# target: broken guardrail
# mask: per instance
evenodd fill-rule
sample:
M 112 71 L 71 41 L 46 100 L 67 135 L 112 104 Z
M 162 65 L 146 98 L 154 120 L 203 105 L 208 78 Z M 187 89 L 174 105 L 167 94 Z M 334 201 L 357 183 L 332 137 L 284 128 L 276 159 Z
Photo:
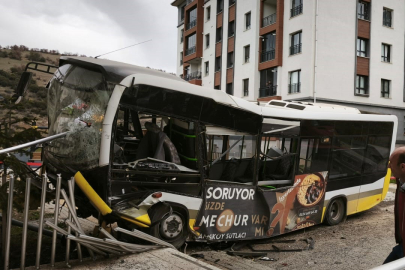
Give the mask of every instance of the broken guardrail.
M 46 192 L 49 182 L 47 175 L 43 173 L 42 178 L 42 187 L 38 233 L 36 260 L 35 267 L 39 269 L 40 265 L 42 238 L 45 224 L 53 230 L 52 238 L 51 261 L 51 266 L 55 266 L 55 259 L 56 241 L 58 236 L 62 235 L 66 237 L 66 264 L 69 268 L 70 250 L 70 241 L 76 241 L 79 261 L 82 261 L 82 256 L 81 247 L 88 249 L 90 255 L 95 261 L 96 255 L 109 256 L 117 256 L 148 251 L 154 249 L 169 247 L 173 248 L 172 245 L 162 240 L 134 229 L 131 231 L 118 227 L 114 228 L 114 232 L 119 232 L 150 242 L 148 245 L 124 242 L 118 240 L 104 229 L 100 225 L 99 230 L 105 237 L 102 239 L 86 235 L 83 230 L 76 212 L 74 193 L 74 189 L 75 181 L 73 176 L 68 182 L 69 196 L 61 186 L 62 176 L 58 174 L 55 192 L 55 209 L 53 222 L 49 221 L 44 221 L 44 217 L 46 197 Z M 8 270 L 10 263 L 10 249 L 11 233 L 14 186 L 15 177 L 11 173 L 9 183 L 8 201 L 7 212 L 6 231 L 5 252 L 4 269 Z M 27 176 L 23 220 L 22 244 L 21 253 L 21 261 L 20 268 L 25 270 L 25 262 L 27 239 L 28 219 L 31 179 Z M 60 194 L 67 205 L 69 216 L 65 222 L 68 227 L 68 231 L 58 227 L 59 208 L 59 204 Z

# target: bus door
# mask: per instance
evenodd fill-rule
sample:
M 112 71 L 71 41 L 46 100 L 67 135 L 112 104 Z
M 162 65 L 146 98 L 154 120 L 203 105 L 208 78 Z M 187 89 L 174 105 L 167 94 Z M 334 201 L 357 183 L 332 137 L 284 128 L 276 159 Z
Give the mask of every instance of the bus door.
M 367 144 L 364 144 L 365 151 L 364 154 L 364 162 L 362 168 L 362 180 L 361 184 L 357 211 L 363 211 L 368 209 L 379 203 L 383 199 L 381 195 L 386 181 L 390 181 L 385 179 L 387 172 L 387 167 L 390 154 L 391 144 L 393 129 L 393 122 L 381 122 L 370 124 L 369 128 Z
M 261 194 L 257 190 L 255 176 L 255 171 L 257 159 L 257 136 L 248 134 L 244 134 L 223 128 L 207 126 L 206 136 L 207 154 L 207 159 L 204 164 L 207 168 L 208 178 L 205 182 L 203 190 L 203 205 L 199 213 L 195 226 L 195 230 L 200 233 L 199 239 L 211 241 L 230 241 L 254 239 L 258 237 L 265 237 L 264 228 L 268 226 L 268 210 L 267 205 Z
M 322 211 L 325 195 L 327 175 L 328 175 L 327 166 L 329 147 L 324 145 L 329 143 L 331 139 L 310 138 L 300 139 L 297 132 L 292 129 L 289 133 L 272 134 L 269 136 L 263 136 L 262 141 L 262 168 L 259 183 L 259 192 L 261 192 L 268 205 L 270 217 L 269 224 L 264 233 L 268 237 L 311 226 L 320 223 L 322 218 Z

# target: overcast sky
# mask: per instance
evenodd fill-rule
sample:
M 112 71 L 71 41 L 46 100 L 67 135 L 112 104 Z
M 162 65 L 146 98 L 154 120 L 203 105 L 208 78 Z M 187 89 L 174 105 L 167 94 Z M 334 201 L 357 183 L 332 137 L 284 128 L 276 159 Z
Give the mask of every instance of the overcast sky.
M 60 0 L 0 0 L 0 45 L 24 45 L 30 48 L 42 48 L 59 50 L 60 53 L 68 52 L 95 56 L 124 47 L 152 39 L 151 41 L 117 52 L 112 53 L 102 57 L 112 60 L 125 62 L 141 66 L 147 66 L 172 72 L 176 72 L 177 8 L 170 5 L 173 0 Z

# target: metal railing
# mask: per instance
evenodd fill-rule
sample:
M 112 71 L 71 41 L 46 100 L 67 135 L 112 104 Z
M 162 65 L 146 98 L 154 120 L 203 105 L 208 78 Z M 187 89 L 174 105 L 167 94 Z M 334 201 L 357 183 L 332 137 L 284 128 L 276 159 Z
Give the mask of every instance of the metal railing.
M 186 56 L 192 54 L 196 52 L 196 46 L 191 47 L 186 49 L 185 54 Z
M 298 15 L 302 13 L 303 9 L 303 4 L 299 5 L 295 7 L 294 7 L 289 11 L 291 12 L 290 17 L 293 17 Z
M 273 86 L 260 87 L 259 89 L 259 97 L 276 96 L 277 94 L 277 85 L 275 85 Z
M 188 81 L 198 79 L 200 80 L 202 75 L 201 71 L 197 71 L 192 73 L 186 74 L 186 77 L 185 75 L 184 80 Z
M 43 234 L 49 235 L 52 234 L 51 267 L 55 267 L 56 240 L 63 238 L 66 240 L 66 257 L 65 255 L 66 266 L 70 268 L 69 262 L 70 258 L 70 241 L 76 242 L 79 261 L 82 262 L 82 247 L 87 249 L 91 257 L 95 260 L 95 254 L 99 254 L 103 256 L 113 255 L 118 256 L 129 254 L 142 252 L 158 248 L 167 247 L 174 248 L 172 245 L 159 239 L 136 230 L 129 231 L 116 226 L 114 230 L 149 242 L 152 244 L 142 245 L 129 243 L 120 241 L 116 239 L 104 229 L 100 225 L 99 230 L 106 237 L 102 239 L 86 235 L 77 216 L 74 195 L 75 178 L 66 181 L 69 192 L 69 197 L 65 190 L 61 188 L 62 177 L 59 173 L 56 180 L 55 194 L 54 221 L 45 221 L 45 210 L 46 198 L 51 183 L 46 174 L 42 174 L 42 188 L 40 204 L 40 208 L 39 223 L 38 227 L 32 225 L 28 223 L 29 204 L 30 199 L 31 177 L 26 177 L 26 184 L 23 218 L 23 223 L 12 219 L 13 213 L 13 207 L 14 185 L 16 178 L 12 173 L 9 177 L 9 190 L 8 194 L 5 233 L 4 270 L 10 269 L 10 254 L 11 232 L 11 225 L 22 226 L 22 234 L 21 257 L 20 268 L 25 270 L 25 265 L 27 241 L 27 229 L 38 231 L 35 265 L 36 269 L 40 269 L 42 238 Z M 67 231 L 59 226 L 59 213 L 60 207 L 59 202 L 62 198 L 66 204 L 69 215 L 65 223 L 68 226 Z M 51 228 L 52 232 L 43 228 L 45 225 Z
M 369 13 L 367 12 L 359 12 L 358 14 L 358 18 L 361 19 L 365 20 L 369 20 Z
M 289 94 L 294 93 L 299 93 L 300 91 L 300 83 L 295 83 L 293 84 L 289 84 L 288 87 L 288 92 Z
M 276 23 L 276 13 L 272 14 L 264 18 L 263 17 L 262 23 L 262 27 L 267 27 L 265 26 L 271 25 L 275 23 Z
M 405 269 L 405 258 L 401 258 L 401 259 L 396 260 L 392 262 L 385 264 L 382 265 L 371 269 L 372 270 L 401 270 Z
M 384 18 L 383 21 L 383 25 L 389 27 L 393 26 L 392 25 L 392 21 L 389 17 L 389 19 Z
M 192 21 L 187 24 L 186 25 L 186 30 L 188 30 L 196 26 L 197 22 L 196 18 L 195 20 Z
M 290 55 L 293 55 L 301 52 L 302 47 L 302 43 L 301 43 L 294 45 L 290 47 Z
M 388 56 L 381 56 L 381 60 L 384 62 L 390 62 L 390 57 Z
M 269 61 L 275 59 L 275 49 L 273 49 L 271 50 L 262 52 L 261 55 L 261 62 L 264 62 Z

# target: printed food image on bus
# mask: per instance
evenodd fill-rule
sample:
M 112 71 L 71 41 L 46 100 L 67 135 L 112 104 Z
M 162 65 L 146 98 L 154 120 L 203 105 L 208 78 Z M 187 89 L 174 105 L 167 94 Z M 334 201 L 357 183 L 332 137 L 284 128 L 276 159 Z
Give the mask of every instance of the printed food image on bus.
M 309 206 L 317 204 L 322 197 L 322 196 L 324 192 L 324 182 L 323 178 L 319 175 L 315 174 L 310 174 L 305 177 L 302 182 L 301 186 L 298 191 L 297 198 L 300 204 L 304 206 Z

